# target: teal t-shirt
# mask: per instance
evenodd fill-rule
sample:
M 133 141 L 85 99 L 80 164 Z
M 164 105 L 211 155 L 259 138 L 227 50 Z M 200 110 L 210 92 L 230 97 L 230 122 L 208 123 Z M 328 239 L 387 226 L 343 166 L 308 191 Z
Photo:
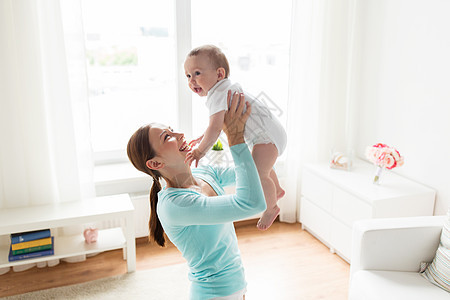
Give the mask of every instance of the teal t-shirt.
M 246 144 L 241 144 L 230 147 L 235 165 L 234 169 L 209 166 L 193 169 L 193 175 L 208 183 L 215 191 L 218 196 L 210 197 L 189 189 L 173 188 L 164 189 L 158 193 L 158 201 L 157 212 L 162 225 L 168 237 L 181 252 L 189 267 L 189 279 L 192 283 L 190 295 L 190 299 L 208 299 L 230 295 L 246 287 L 244 271 L 238 246 L 233 221 L 252 216 L 266 209 L 266 205 L 259 177 L 254 162 Z M 232 195 L 225 195 L 224 186 L 236 184 L 236 193 Z

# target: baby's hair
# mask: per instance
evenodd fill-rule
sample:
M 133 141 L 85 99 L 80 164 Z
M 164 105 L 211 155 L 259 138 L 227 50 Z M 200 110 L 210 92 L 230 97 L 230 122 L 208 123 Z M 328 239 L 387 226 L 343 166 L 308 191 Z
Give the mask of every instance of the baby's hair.
M 221 67 L 225 69 L 225 78 L 228 78 L 230 71 L 229 64 L 227 59 L 223 52 L 217 47 L 213 45 L 205 45 L 198 47 L 191 50 L 187 56 L 188 57 L 197 56 L 203 53 L 207 55 L 209 57 L 210 61 L 216 69 L 220 68 Z

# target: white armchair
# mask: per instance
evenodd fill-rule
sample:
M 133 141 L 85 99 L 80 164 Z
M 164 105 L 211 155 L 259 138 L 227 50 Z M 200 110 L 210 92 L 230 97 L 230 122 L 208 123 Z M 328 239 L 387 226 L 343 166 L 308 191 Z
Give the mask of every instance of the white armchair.
M 380 299 L 384 300 L 393 299 L 397 300 L 406 299 L 410 300 L 415 299 L 431 299 L 435 300 L 444 299 L 450 299 L 450 294 L 426 280 L 419 272 L 421 262 L 432 262 L 439 244 L 440 234 L 447 216 L 428 216 L 424 217 L 395 218 L 362 220 L 354 223 L 353 232 L 349 295 L 349 300 L 359 300 Z

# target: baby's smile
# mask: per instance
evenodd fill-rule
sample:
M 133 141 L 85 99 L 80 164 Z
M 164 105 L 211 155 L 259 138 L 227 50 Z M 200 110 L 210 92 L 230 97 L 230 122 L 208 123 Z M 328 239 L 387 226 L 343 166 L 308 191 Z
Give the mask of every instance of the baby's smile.
M 193 89 L 195 93 L 200 93 L 202 90 L 202 88 L 198 87 L 194 87 Z

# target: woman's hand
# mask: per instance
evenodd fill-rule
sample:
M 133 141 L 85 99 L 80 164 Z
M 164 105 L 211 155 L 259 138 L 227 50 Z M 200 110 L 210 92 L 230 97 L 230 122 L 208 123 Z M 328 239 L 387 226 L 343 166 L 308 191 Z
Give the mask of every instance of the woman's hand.
M 244 143 L 244 132 L 245 124 L 250 114 L 251 110 L 251 105 L 247 102 L 245 100 L 244 94 L 235 93 L 232 97 L 231 103 L 230 104 L 231 95 L 231 91 L 228 91 L 227 103 L 229 103 L 228 110 L 225 114 L 224 121 L 223 130 L 227 136 L 230 147 L 231 146 L 239 144 Z M 244 107 L 246 107 L 246 111 L 244 113 Z

